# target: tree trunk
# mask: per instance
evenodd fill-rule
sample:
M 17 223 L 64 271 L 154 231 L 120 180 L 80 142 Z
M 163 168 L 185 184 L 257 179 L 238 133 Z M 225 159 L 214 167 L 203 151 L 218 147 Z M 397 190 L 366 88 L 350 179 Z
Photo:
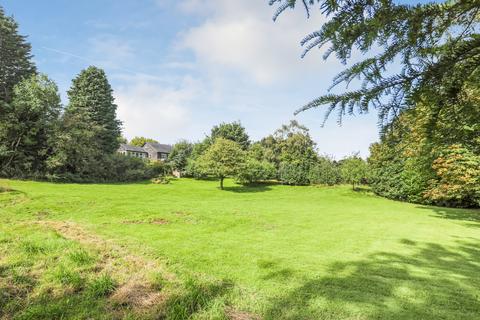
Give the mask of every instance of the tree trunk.
M 352 190 L 355 190 L 355 183 L 352 183 Z
M 224 177 L 220 177 L 220 187 L 222 191 L 224 188 L 223 184 L 224 180 Z
M 22 138 L 23 133 L 18 139 L 16 142 L 17 143 L 12 143 L 13 152 L 11 156 L 8 160 L 4 166 L 4 168 L 7 168 L 13 160 L 15 158 L 17 150 Z

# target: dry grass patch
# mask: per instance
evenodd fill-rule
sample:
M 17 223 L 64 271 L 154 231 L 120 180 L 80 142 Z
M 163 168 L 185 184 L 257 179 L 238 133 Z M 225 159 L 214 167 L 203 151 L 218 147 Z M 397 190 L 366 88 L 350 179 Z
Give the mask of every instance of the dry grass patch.
M 229 308 L 226 308 L 225 313 L 228 319 L 231 320 L 260 320 L 263 319 L 259 316 L 248 312 L 242 311 L 237 310 L 231 307 L 227 307 Z
M 121 222 L 124 224 L 150 224 L 161 225 L 165 225 L 171 223 L 167 220 L 162 218 L 153 218 L 155 219 L 145 220 L 126 220 Z
M 83 245 L 90 247 L 97 251 L 100 257 L 93 269 L 97 274 L 110 275 L 114 278 L 117 284 L 113 290 L 109 294 L 109 301 L 114 309 L 119 312 L 123 308 L 142 314 L 148 314 L 160 307 L 166 300 L 166 293 L 162 291 L 162 288 L 152 281 L 154 273 L 158 281 L 159 274 L 163 280 L 174 281 L 175 279 L 174 275 L 165 271 L 164 267 L 156 261 L 146 259 L 137 255 L 133 255 L 124 248 L 110 241 L 105 240 L 97 236 L 88 233 L 77 225 L 71 222 L 49 221 L 38 221 L 37 223 L 52 229 L 67 239 L 76 241 Z
M 168 224 L 169 222 L 168 220 L 160 218 L 156 219 L 154 219 L 150 222 L 151 224 L 162 225 Z
M 106 240 L 98 236 L 88 233 L 83 229 L 74 223 L 70 222 L 56 221 L 39 221 L 38 223 L 53 229 L 67 239 L 78 241 L 80 244 L 92 247 L 93 246 L 101 255 L 100 263 L 101 269 L 105 272 L 112 274 L 118 274 L 125 275 L 125 278 L 119 280 L 125 282 L 129 281 L 132 277 L 139 278 L 143 278 L 147 279 L 152 272 L 161 273 L 164 278 L 171 281 L 175 279 L 174 275 L 166 271 L 164 267 L 156 261 L 144 258 L 140 256 L 132 254 L 123 247 L 119 246 L 110 240 Z
M 118 288 L 113 294 L 110 298 L 111 302 L 116 305 L 129 306 L 138 311 L 147 310 L 155 306 L 162 304 L 165 300 L 165 294 L 159 291 L 150 284 L 146 284 L 145 281 L 140 281 L 133 279 Z

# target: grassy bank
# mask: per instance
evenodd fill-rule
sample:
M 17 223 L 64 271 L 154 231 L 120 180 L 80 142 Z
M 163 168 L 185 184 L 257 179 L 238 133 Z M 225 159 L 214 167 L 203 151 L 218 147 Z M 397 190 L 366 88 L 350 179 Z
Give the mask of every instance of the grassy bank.
M 225 191 L 218 190 L 217 182 L 182 179 L 167 185 L 149 184 L 84 185 L 13 181 L 2 181 L 1 185 L 8 187 L 0 196 L 0 317 L 29 319 L 81 318 L 257 319 L 472 319 L 480 314 L 480 211 L 464 210 L 427 207 L 391 201 L 374 196 L 364 190 L 354 192 L 348 187 L 293 187 L 274 185 L 243 187 L 227 182 Z

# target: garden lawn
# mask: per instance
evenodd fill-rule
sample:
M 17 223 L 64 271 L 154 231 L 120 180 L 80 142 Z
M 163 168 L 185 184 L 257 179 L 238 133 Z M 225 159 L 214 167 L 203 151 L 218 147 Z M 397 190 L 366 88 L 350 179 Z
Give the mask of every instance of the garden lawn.
M 374 196 L 365 189 L 353 192 L 349 186 L 329 187 L 296 187 L 277 185 L 242 187 L 227 180 L 225 191 L 219 190 L 218 182 L 182 179 L 163 185 L 146 183 L 128 184 L 62 184 L 2 180 L 0 184 L 10 191 L 0 192 L 0 317 L 26 319 L 81 318 L 247 319 L 480 319 L 480 211 L 431 207 L 392 201 Z

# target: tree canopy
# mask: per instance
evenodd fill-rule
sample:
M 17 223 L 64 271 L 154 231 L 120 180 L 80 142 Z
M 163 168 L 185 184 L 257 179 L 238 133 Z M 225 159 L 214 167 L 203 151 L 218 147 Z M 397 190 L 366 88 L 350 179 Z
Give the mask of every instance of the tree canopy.
M 230 123 L 222 123 L 213 127 L 211 131 L 210 139 L 213 141 L 218 138 L 223 138 L 237 142 L 245 151 L 249 147 L 250 143 L 249 137 L 245 129 L 240 122 L 232 122 Z
M 178 142 L 174 145 L 170 154 L 168 158 L 168 162 L 172 165 L 172 169 L 177 170 L 181 172 L 185 171 L 186 167 L 187 167 L 188 159 L 191 155 L 193 151 L 193 144 L 185 140 L 183 140 Z
M 26 37 L 18 33 L 18 23 L 11 17 L 6 16 L 2 7 L 0 7 L 0 94 L 0 107 L 1 109 L 3 103 L 11 101 L 12 95 L 12 91 L 14 86 L 23 79 L 27 78 L 35 73 L 36 69 L 32 59 L 31 48 L 30 44 L 26 41 Z M 0 111 L 2 114 L 2 108 Z
M 139 147 L 143 147 L 147 142 L 158 143 L 158 141 L 154 139 L 150 138 L 135 136 L 137 137 L 132 138 L 129 143 L 131 145 L 137 146 Z
M 367 174 L 368 170 L 367 163 L 363 159 L 356 155 L 354 155 L 342 160 L 341 168 L 341 172 L 344 182 L 352 184 L 352 188 L 355 189 L 355 185 L 360 183 L 367 178 Z
M 43 171 L 45 162 L 52 153 L 51 146 L 53 141 L 52 137 L 57 128 L 60 111 L 60 98 L 56 84 L 44 75 L 38 76 L 34 75 L 21 81 L 14 87 L 11 102 L 5 105 L 5 109 L 0 126 L 0 173 L 10 176 L 15 175 L 25 177 L 38 174 Z
M 326 59 L 333 54 L 345 64 L 350 61 L 354 52 L 358 51 L 364 54 L 376 52 L 363 60 L 352 64 L 334 78 L 332 88 L 340 84 L 348 84 L 357 79 L 361 82 L 359 88 L 338 94 L 325 94 L 300 108 L 297 112 L 329 104 L 326 114 L 326 118 L 333 111 L 337 111 L 340 122 L 343 115 L 358 112 L 366 112 L 371 106 L 378 109 L 381 123 L 385 124 L 398 115 L 400 111 L 412 106 L 418 100 L 427 96 L 436 101 L 436 105 L 445 106 L 458 100 L 460 90 L 465 82 L 480 66 L 480 37 L 478 33 L 480 18 L 480 0 L 459 0 L 411 5 L 403 4 L 390 0 L 301 0 L 270 0 L 269 4 L 277 6 L 274 20 L 287 9 L 293 8 L 300 2 L 306 10 L 308 16 L 313 8 L 318 8 L 329 18 L 318 30 L 308 34 L 300 43 L 305 49 L 303 56 L 315 48 L 328 47 L 322 58 Z M 396 64 L 400 65 L 400 71 L 395 70 Z
M 220 188 L 223 189 L 223 182 L 226 177 L 231 176 L 235 176 L 239 171 L 241 169 L 245 159 L 245 154 L 240 145 L 236 142 L 222 138 L 217 138 L 213 144 L 201 155 L 197 161 L 197 163 L 201 169 L 208 174 L 220 178 Z
M 69 103 L 65 110 L 66 117 L 72 114 L 81 114 L 87 118 L 89 122 L 101 128 L 95 138 L 99 140 L 100 146 L 106 153 L 113 153 L 119 148 L 119 139 L 121 135 L 121 123 L 117 118 L 116 112 L 117 106 L 114 104 L 113 91 L 103 70 L 93 66 L 91 66 L 86 69 L 81 71 L 79 75 L 73 80 L 71 89 L 68 91 Z
M 478 85 L 480 81 L 480 72 L 477 72 L 474 78 L 465 84 L 461 91 L 458 103 L 452 104 L 445 108 L 440 108 L 429 100 L 424 100 L 418 103 L 415 108 L 403 111 L 382 136 L 380 142 L 373 144 L 370 149 L 369 163 L 371 168 L 372 174 L 371 180 L 372 188 L 377 194 L 395 199 L 422 203 L 455 206 L 478 206 L 480 202 L 480 194 L 475 192 L 474 187 L 480 180 L 480 172 L 474 169 L 480 158 L 480 89 Z

